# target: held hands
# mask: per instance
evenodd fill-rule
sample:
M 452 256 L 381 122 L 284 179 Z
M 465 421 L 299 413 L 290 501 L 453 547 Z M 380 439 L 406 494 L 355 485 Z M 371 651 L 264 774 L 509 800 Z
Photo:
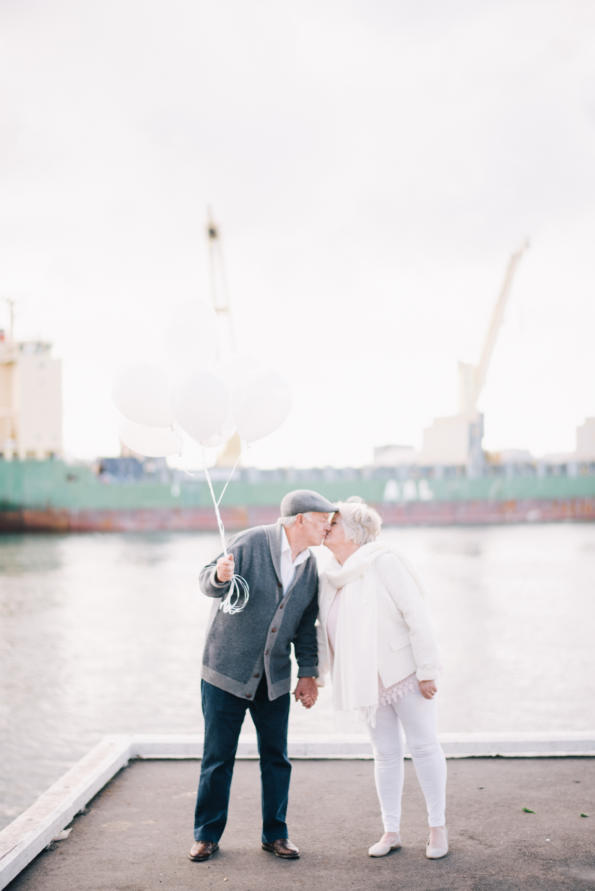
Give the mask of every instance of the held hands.
M 434 680 L 425 680 L 423 681 L 418 681 L 419 686 L 421 694 L 427 699 L 432 699 L 437 692 L 437 688 Z
M 218 581 L 223 583 L 231 581 L 235 570 L 234 557 L 231 553 L 224 557 L 219 558 L 216 565 L 216 576 Z
M 307 709 L 311 708 L 315 703 L 318 697 L 318 688 L 315 677 L 301 677 L 299 679 L 294 692 L 295 700 L 300 702 Z

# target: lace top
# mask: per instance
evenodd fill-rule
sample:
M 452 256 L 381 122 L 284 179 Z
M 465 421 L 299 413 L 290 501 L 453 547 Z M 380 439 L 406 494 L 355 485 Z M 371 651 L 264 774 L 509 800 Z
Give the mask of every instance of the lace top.
M 379 683 L 379 705 L 388 705 L 397 702 L 407 694 L 416 692 L 418 688 L 418 682 L 415 672 L 405 678 L 387 688 L 384 687 L 380 678 L 378 679 Z

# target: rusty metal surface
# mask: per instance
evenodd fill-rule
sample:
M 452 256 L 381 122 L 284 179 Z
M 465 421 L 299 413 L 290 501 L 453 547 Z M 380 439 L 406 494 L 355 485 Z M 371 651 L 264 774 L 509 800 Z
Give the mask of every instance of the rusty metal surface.
M 575 521 L 595 521 L 595 498 L 576 498 L 563 500 L 453 501 L 433 501 L 375 505 L 387 526 L 394 525 L 473 525 Z M 41 531 L 70 532 L 102 531 L 106 532 L 173 531 L 218 531 L 214 512 L 211 507 L 197 508 L 152 508 L 112 510 L 27 509 L 0 511 L 0 532 Z M 225 529 L 232 531 L 259 524 L 275 522 L 279 512 L 275 505 L 265 506 L 251 505 L 225 508 L 221 512 Z

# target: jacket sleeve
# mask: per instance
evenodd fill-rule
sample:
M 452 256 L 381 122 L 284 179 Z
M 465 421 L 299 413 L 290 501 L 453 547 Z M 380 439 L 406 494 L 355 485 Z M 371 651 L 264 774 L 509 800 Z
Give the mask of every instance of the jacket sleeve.
M 377 562 L 378 573 L 395 606 L 400 613 L 408 629 L 410 642 L 416 666 L 416 676 L 418 680 L 435 680 L 439 672 L 439 656 L 432 624 L 419 583 L 413 573 L 396 554 L 389 553 L 382 556 Z
M 317 634 L 315 625 L 318 612 L 317 584 L 316 590 L 297 627 L 293 641 L 295 654 L 298 665 L 298 677 L 318 677 L 318 657 Z
M 216 580 L 216 562 L 222 554 L 210 563 L 205 565 L 201 571 L 199 577 L 200 590 L 207 596 L 216 598 L 225 596 L 230 586 L 230 582 L 221 583 Z
M 229 590 L 231 582 L 226 582 L 222 583 L 217 581 L 216 574 L 216 565 L 218 560 L 224 555 L 221 552 L 214 560 L 204 566 L 199 575 L 199 582 L 201 591 L 208 597 L 216 598 L 225 597 Z M 242 554 L 242 538 L 246 535 L 241 533 L 232 539 L 228 547 L 228 553 L 232 553 L 234 557 L 236 574 L 242 574 L 240 569 Z

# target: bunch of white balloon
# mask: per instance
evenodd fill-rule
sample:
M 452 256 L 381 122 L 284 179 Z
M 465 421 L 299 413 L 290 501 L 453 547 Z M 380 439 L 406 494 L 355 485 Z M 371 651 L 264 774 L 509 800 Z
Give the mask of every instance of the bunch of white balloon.
M 291 394 L 288 385 L 279 373 L 256 360 L 245 357 L 226 367 L 194 367 L 174 383 L 166 368 L 155 364 L 136 364 L 121 369 L 114 382 L 112 396 L 118 415 L 118 431 L 121 441 L 136 453 L 148 457 L 182 456 L 184 447 L 182 431 L 205 449 L 204 471 L 213 503 L 224 554 L 227 555 L 225 532 L 219 508 L 222 497 L 234 471 L 234 467 L 218 500 L 215 495 L 206 459 L 206 449 L 221 446 L 236 432 L 244 443 L 250 443 L 271 434 L 286 419 L 291 407 Z M 221 605 L 222 609 L 231 614 L 241 611 L 246 605 L 249 595 L 247 583 L 239 576 L 234 576 L 230 589 Z

